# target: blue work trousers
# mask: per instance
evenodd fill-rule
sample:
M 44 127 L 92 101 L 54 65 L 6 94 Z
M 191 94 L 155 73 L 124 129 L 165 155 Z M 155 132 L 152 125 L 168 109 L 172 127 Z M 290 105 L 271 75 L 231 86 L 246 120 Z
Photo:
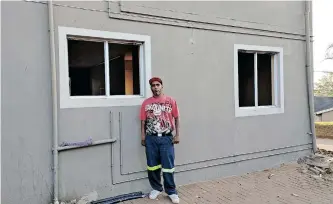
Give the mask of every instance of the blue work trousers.
M 163 188 L 161 182 L 161 170 L 163 174 L 165 192 L 169 195 L 173 194 L 177 194 L 176 187 L 174 180 L 174 170 L 175 172 L 174 163 L 175 155 L 174 151 L 173 136 L 155 136 L 147 135 L 145 139 L 146 151 L 147 162 L 148 176 L 151 187 L 156 190 L 163 192 Z

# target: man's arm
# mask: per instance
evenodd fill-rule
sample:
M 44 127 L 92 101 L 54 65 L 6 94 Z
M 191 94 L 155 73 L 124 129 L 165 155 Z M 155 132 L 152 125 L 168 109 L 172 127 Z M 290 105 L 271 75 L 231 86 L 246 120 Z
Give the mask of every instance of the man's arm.
M 175 144 L 178 144 L 180 141 L 179 134 L 180 136 L 180 130 L 179 132 L 180 128 L 180 118 L 178 117 L 176 118 L 175 119 L 175 124 L 176 128 L 175 126 L 176 130 L 176 135 L 173 140 L 174 145 Z
M 141 142 L 142 146 L 145 146 L 145 121 L 143 120 L 141 120 Z
M 175 126 L 176 130 L 176 136 L 179 136 L 180 130 L 179 132 L 180 126 L 180 120 L 178 116 L 176 119 L 175 117 L 175 124 L 176 128 Z
M 145 127 L 146 115 L 145 110 L 144 106 L 145 108 L 144 102 L 141 106 L 140 110 L 140 114 L 141 128 L 141 145 L 144 146 L 145 146 Z
M 180 126 L 180 117 L 177 103 L 174 99 L 173 104 L 172 114 L 175 120 L 175 122 L 176 136 L 173 138 L 173 142 L 174 144 L 178 144 L 180 139 L 179 140 L 180 130 L 179 132 Z

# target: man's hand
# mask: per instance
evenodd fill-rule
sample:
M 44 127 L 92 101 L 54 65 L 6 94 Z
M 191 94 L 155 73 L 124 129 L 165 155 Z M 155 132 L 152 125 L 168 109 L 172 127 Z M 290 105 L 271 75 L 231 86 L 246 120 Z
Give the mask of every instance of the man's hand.
M 180 141 L 179 136 L 180 135 L 175 135 L 177 136 L 173 137 L 173 143 L 175 144 L 179 144 Z
M 145 146 L 145 136 L 146 138 L 145 129 L 145 120 L 142 120 L 141 123 L 141 145 L 144 146 Z
M 145 146 L 145 136 L 141 136 L 141 145 L 144 146 Z

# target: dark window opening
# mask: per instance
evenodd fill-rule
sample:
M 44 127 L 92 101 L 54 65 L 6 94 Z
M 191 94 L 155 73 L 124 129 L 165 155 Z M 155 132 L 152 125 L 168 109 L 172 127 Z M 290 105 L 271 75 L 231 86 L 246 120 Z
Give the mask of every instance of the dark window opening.
M 239 52 L 238 55 L 238 76 L 239 96 L 239 107 L 246 107 L 255 106 L 255 100 L 254 73 L 254 54 L 252 53 L 245 53 Z
M 109 95 L 139 95 L 140 93 L 139 57 L 139 46 L 135 45 L 117 44 L 109 43 L 109 77 L 109 84 L 106 84 L 105 77 L 105 72 L 104 42 L 97 42 L 68 39 L 68 49 L 70 93 L 71 96 L 97 96 L 106 95 L 106 87 L 108 87 L 110 91 Z
M 268 54 L 258 54 L 257 56 L 258 66 L 257 64 L 258 80 L 258 105 L 261 106 L 265 106 L 272 105 L 272 76 L 272 56 Z
M 139 46 L 133 45 L 110 44 L 109 45 L 109 52 L 110 60 L 109 65 L 110 91 L 110 95 L 140 95 L 140 86 L 139 63 Z
M 70 96 L 92 96 L 105 95 L 105 82 L 104 59 L 104 46 L 103 42 L 77 41 L 79 40 L 68 40 L 68 50 L 69 70 L 70 92 Z
M 239 107 L 249 107 L 256 106 L 256 101 L 258 102 L 257 106 L 268 106 L 273 104 L 273 93 L 272 89 L 273 87 L 272 83 L 273 81 L 272 62 L 273 56 L 269 54 L 257 54 L 257 75 L 255 78 L 255 60 L 254 62 L 255 54 L 253 53 L 238 52 L 238 76 L 239 98 Z M 257 83 L 257 100 L 256 98 L 255 87 L 255 83 Z M 257 76 L 257 82 L 254 81 Z

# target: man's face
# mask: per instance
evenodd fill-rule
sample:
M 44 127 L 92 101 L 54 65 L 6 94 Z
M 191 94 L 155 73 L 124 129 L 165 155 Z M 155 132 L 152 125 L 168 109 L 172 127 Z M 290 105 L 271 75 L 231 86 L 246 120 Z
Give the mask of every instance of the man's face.
M 156 81 L 154 82 L 152 82 L 151 87 L 152 92 L 154 96 L 159 96 L 161 94 L 163 86 L 162 85 L 162 84 Z

